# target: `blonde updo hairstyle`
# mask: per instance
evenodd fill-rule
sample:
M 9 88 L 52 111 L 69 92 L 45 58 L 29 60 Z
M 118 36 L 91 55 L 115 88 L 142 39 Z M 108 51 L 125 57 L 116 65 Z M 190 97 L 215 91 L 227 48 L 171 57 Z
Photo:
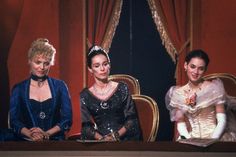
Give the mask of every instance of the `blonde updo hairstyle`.
M 44 38 L 40 38 L 36 39 L 36 40 L 32 42 L 30 49 L 28 51 L 28 59 L 31 60 L 36 56 L 38 55 L 42 55 L 50 60 L 50 65 L 54 65 L 54 61 L 56 50 L 53 46 L 53 45 L 50 44 L 48 39 Z

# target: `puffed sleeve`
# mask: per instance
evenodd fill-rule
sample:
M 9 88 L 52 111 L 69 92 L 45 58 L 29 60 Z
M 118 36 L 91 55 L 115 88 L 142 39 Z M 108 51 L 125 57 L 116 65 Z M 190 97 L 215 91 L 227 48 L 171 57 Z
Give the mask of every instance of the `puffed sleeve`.
M 167 109 L 169 110 L 170 118 L 171 121 L 177 121 L 184 116 L 185 110 L 180 110 L 179 107 L 178 107 L 175 105 L 176 103 L 173 104 L 173 94 L 176 88 L 176 86 L 172 86 L 168 91 L 165 96 L 165 104 Z
M 223 83 L 219 78 L 218 78 L 210 81 L 201 93 L 199 93 L 198 100 L 198 105 L 201 106 L 207 106 L 209 104 L 213 104 L 217 105 L 220 104 L 224 104 L 226 100 L 226 94 Z
M 94 139 L 95 133 L 94 124 L 91 120 L 91 115 L 87 107 L 88 104 L 87 103 L 85 93 L 82 91 L 80 95 L 80 105 L 81 117 L 82 125 L 81 138 L 85 140 L 92 139 Z

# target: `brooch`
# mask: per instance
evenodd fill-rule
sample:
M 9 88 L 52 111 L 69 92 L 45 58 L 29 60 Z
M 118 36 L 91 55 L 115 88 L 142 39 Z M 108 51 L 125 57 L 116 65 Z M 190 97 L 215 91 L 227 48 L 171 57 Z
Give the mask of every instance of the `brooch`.
M 185 99 L 185 104 L 186 104 L 192 107 L 196 105 L 196 98 L 197 96 L 195 92 L 193 95 L 191 95 Z

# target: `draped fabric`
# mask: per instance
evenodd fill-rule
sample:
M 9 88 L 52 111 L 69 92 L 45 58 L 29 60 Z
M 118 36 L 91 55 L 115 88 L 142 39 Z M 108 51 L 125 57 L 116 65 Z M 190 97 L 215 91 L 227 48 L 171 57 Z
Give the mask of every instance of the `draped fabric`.
M 152 16 L 158 30 L 163 43 L 168 53 L 174 62 L 177 64 L 176 69 L 176 84 L 184 84 L 187 80 L 184 69 L 184 62 L 188 46 L 189 46 L 190 38 L 188 35 L 188 19 L 188 13 L 189 13 L 187 8 L 189 7 L 188 0 L 148 0 L 149 5 L 152 13 Z M 174 139 L 178 138 L 177 130 L 175 124 L 175 132 Z
M 3 1 L 0 1 L 0 56 L 0 65 L 1 63 L 0 70 L 1 75 L 0 80 L 1 93 L 0 96 L 0 122 L 1 120 L 0 126 L 3 127 L 7 126 L 7 121 L 5 120 L 8 115 L 10 90 L 9 83 L 9 75 L 7 66 L 7 62 L 10 48 L 11 48 L 11 43 L 13 42 L 14 36 L 16 32 L 20 17 L 20 14 L 22 10 L 23 4 L 23 0 L 13 1 L 15 2 L 5 0 L 1 0 Z M 3 9 L 6 8 L 8 9 Z
M 86 6 L 87 4 L 87 44 L 89 49 L 92 45 L 98 45 L 105 49 L 108 53 L 111 45 L 112 39 L 115 33 L 116 28 L 119 22 L 120 15 L 123 2 L 123 0 L 98 0 L 100 1 L 94 0 L 88 0 Z M 91 76 L 89 74 L 88 76 L 88 86 L 92 84 L 93 81 Z
M 3 118 L 3 122 L 7 121 L 7 115 L 9 107 L 9 103 L 10 89 L 12 89 L 13 85 L 29 77 L 29 69 L 27 55 L 28 50 L 33 40 L 37 38 L 47 38 L 57 51 L 55 61 L 55 65 L 51 67 L 49 74 L 50 76 L 64 80 L 67 84 L 71 95 L 73 111 L 73 124 L 71 132 L 77 132 L 80 128 L 79 93 L 85 85 L 85 81 L 82 74 L 85 68 L 84 58 L 85 50 L 85 35 L 84 26 L 85 12 L 84 10 L 85 0 L 66 0 L 68 1 L 60 0 L 16 0 L 12 1 L 6 0 L 0 0 L 0 28 L 1 68 L 1 80 L 1 93 L 5 93 L 5 98 L 1 97 L 1 103 L 0 110 L 1 118 Z M 1 127 L 7 127 L 7 124 L 3 123 L 2 122 Z
M 117 26 L 119 22 L 120 14 L 123 0 L 99 0 L 101 1 L 93 0 L 89 0 L 91 1 L 87 1 L 87 29 L 88 35 L 87 33 L 88 42 L 93 45 L 99 45 L 105 49 L 105 50 L 109 51 L 110 46 Z
M 176 76 L 176 80 L 177 84 L 182 84 L 187 81 L 186 80 L 185 72 L 183 70 L 184 61 L 186 53 L 187 46 L 188 46 L 190 41 L 190 37 L 188 35 L 188 21 L 189 23 L 188 15 L 189 1 L 187 0 L 148 0 L 149 5 L 151 10 L 153 19 L 160 34 L 160 36 L 165 47 L 168 53 L 172 59 L 176 64 L 177 61 Z

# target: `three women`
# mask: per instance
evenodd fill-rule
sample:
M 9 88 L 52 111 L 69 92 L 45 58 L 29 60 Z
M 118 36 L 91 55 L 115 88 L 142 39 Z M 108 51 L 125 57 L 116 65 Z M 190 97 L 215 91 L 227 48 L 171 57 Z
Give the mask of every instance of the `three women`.
M 64 139 L 64 134 L 70 127 L 72 122 L 71 117 L 72 117 L 71 104 L 68 90 L 64 82 L 48 77 L 49 70 L 54 60 L 55 50 L 47 39 L 39 39 L 33 42 L 28 55 L 31 72 L 30 78 L 14 86 L 12 92 L 10 110 L 10 120 L 11 126 L 20 138 L 36 141 L 51 139 L 59 140 Z M 141 140 L 141 134 L 134 102 L 133 101 L 126 84 L 122 82 L 109 81 L 110 68 L 111 68 L 109 56 L 100 46 L 93 46 L 87 55 L 87 63 L 89 72 L 94 76 L 94 83 L 91 87 L 83 89 L 80 95 L 80 99 L 82 118 L 82 139 L 90 139 L 110 141 L 129 140 Z M 224 89 L 223 83 L 218 79 L 210 81 L 204 81 L 202 78 L 207 68 L 209 61 L 207 54 L 201 50 L 195 50 L 187 54 L 184 67 L 187 73 L 189 81 L 186 85 L 172 87 L 167 94 L 166 99 L 167 108 L 170 110 L 171 120 L 177 122 L 177 129 L 182 138 L 221 138 L 226 126 L 226 117 L 224 105 L 226 101 L 226 95 Z M 191 127 L 190 131 L 187 129 L 186 118 Z

